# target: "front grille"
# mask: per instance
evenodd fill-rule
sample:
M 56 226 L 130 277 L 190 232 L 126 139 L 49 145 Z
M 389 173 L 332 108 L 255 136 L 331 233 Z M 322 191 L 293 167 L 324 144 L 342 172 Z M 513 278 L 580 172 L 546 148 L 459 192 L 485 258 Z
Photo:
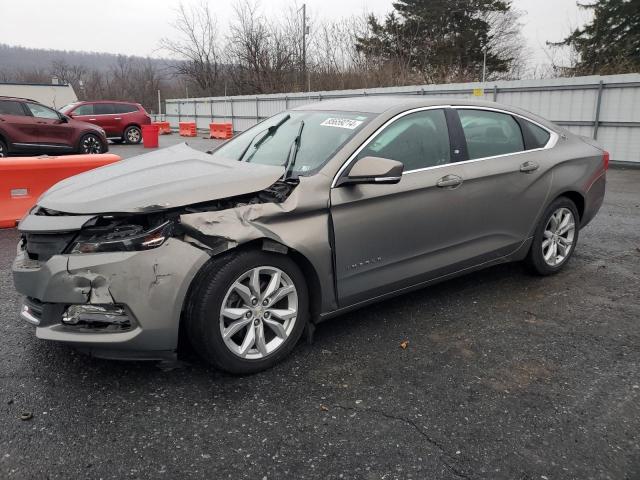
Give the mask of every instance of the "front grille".
M 46 261 L 50 259 L 52 255 L 62 254 L 77 233 L 45 234 L 36 234 L 28 233 L 24 235 L 25 241 L 25 247 L 29 258 L 33 260 Z

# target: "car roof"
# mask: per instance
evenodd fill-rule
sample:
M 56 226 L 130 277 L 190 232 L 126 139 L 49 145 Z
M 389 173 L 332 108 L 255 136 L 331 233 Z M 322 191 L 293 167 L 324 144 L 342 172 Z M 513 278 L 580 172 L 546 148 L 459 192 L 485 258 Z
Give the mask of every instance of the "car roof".
M 0 96 L 0 100 L 22 101 L 25 101 L 38 103 L 40 103 L 35 100 L 21 97 L 7 96 Z
M 560 128 L 552 122 L 533 113 L 519 108 L 491 101 L 460 98 L 433 97 L 418 95 L 370 95 L 366 96 L 324 100 L 292 109 L 294 110 L 309 111 L 336 111 L 369 113 L 379 116 L 390 116 L 413 108 L 447 106 L 471 106 L 497 109 L 524 117 L 537 122 L 552 130 L 559 130 Z
M 434 106 L 461 105 L 465 105 L 491 107 L 495 108 L 497 104 L 494 102 L 464 99 L 460 99 L 411 95 L 370 95 L 369 96 L 355 97 L 325 100 L 311 104 L 295 108 L 294 110 L 339 111 L 354 111 L 368 113 L 380 114 L 388 110 L 395 110 L 401 108 L 407 109 Z
M 108 103 L 126 104 L 131 105 L 139 105 L 139 103 L 131 101 L 108 100 L 107 100 L 99 100 L 95 101 L 80 101 L 75 103 L 80 104 L 89 104 Z

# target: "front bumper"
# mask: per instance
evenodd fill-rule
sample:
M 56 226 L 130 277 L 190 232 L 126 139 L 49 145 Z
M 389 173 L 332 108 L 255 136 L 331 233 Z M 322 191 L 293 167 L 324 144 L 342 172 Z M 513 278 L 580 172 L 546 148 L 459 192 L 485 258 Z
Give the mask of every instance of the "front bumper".
M 199 269 L 210 257 L 204 251 L 172 237 L 161 247 L 145 251 L 52 256 L 48 261 L 40 262 L 29 259 L 24 251 L 20 251 L 13 264 L 13 275 L 16 290 L 27 297 L 21 313 L 23 319 L 36 326 L 36 336 L 41 339 L 69 343 L 98 357 L 127 359 L 162 358 L 175 354 L 177 348 L 179 320 L 188 288 Z M 94 331 L 62 323 L 62 316 L 70 305 L 120 306 L 125 311 L 132 324 L 124 331 Z

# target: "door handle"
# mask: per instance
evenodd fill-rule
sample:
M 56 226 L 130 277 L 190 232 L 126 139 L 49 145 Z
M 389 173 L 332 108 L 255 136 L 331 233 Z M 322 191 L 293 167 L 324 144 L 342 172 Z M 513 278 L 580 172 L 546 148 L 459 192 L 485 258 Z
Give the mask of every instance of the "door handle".
M 462 184 L 463 180 L 462 178 L 456 175 L 446 175 L 438 180 L 436 185 L 440 188 L 455 188 Z
M 121 120 L 121 117 L 117 117 L 115 118 L 113 119 L 115 120 Z
M 539 165 L 534 162 L 528 161 L 520 165 L 520 171 L 525 173 L 529 173 L 534 171 L 538 169 Z
M 92 121 L 96 121 L 96 118 L 90 118 L 87 120 Z

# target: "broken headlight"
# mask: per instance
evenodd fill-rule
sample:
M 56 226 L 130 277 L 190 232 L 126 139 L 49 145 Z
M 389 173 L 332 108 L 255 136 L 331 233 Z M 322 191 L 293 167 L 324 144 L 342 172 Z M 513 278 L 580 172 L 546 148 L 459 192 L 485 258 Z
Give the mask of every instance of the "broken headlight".
M 167 221 L 160 225 L 150 228 L 135 224 L 110 224 L 103 226 L 97 226 L 84 228 L 69 248 L 69 253 L 75 254 L 82 253 L 114 252 L 147 250 L 161 246 L 171 235 L 173 227 L 173 222 Z

